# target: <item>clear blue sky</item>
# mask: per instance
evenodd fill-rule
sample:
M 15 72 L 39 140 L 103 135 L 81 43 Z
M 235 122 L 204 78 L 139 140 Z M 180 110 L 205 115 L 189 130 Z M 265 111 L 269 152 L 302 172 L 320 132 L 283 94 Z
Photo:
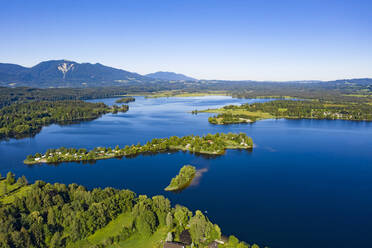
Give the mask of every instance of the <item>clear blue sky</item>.
M 14 63 L 26 66 L 32 66 L 44 60 L 57 59 L 66 59 L 82 62 L 99 63 L 143 74 L 161 70 L 182 73 L 201 79 L 297 80 L 308 79 L 328 80 L 341 78 L 372 77 L 372 1 L 344 0 L 326 1 L 299 0 L 293 1 L 267 0 L 223 1 L 196 0 L 118 1 L 49 0 L 45 1 L 32 0 L 2 0 L 0 7 L 0 62 Z

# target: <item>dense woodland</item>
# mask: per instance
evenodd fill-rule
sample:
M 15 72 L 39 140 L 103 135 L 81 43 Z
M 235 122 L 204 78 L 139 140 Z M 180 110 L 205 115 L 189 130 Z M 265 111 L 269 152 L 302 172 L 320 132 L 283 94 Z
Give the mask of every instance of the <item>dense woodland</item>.
M 0 109 L 0 138 L 19 137 L 31 136 L 40 131 L 43 126 L 55 123 L 68 123 L 86 120 L 91 120 L 99 117 L 103 114 L 110 112 L 116 113 L 120 111 L 125 112 L 128 110 L 128 106 L 124 105 L 120 107 L 115 105 L 111 108 L 102 103 L 91 103 L 83 101 L 74 101 L 66 100 L 64 101 L 36 101 L 24 103 L 14 104 L 4 107 Z
M 140 239 L 148 239 L 156 232 L 161 234 L 156 246 L 160 248 L 165 241 L 175 241 L 196 247 L 204 247 L 214 241 L 221 239 L 221 229 L 215 224 L 211 223 L 209 219 L 200 211 L 193 213 L 185 207 L 181 206 L 172 207 L 170 201 L 162 196 L 154 196 L 150 198 L 144 195 L 137 196 L 134 192 L 127 190 L 119 190 L 111 188 L 87 190 L 85 187 L 74 184 L 67 185 L 57 183 L 53 184 L 37 181 L 31 185 L 27 185 L 27 180 L 23 177 L 16 181 L 13 173 L 8 173 L 7 178 L 0 181 L 0 247 L 18 248 L 29 247 L 80 247 L 84 244 L 88 247 L 106 247 L 113 244 L 119 244 L 134 236 Z M 124 215 L 128 217 L 125 225 L 121 225 L 120 230 L 115 230 L 115 234 L 105 231 L 105 227 L 112 221 Z M 226 243 L 218 247 L 235 247 L 246 248 L 251 247 L 231 235 Z M 93 235 L 100 230 L 103 237 L 101 241 L 93 243 L 89 237 Z M 18 186 L 18 190 L 8 191 L 3 189 L 14 185 Z M 259 248 L 256 244 L 251 248 Z
M 139 143 L 137 145 L 125 146 L 123 149 L 118 146 L 114 148 L 108 147 L 97 147 L 89 151 L 84 148 L 67 148 L 63 147 L 56 149 L 48 149 L 45 154 L 38 153 L 34 155 L 28 155 L 24 162 L 25 164 L 48 163 L 53 163 L 79 161 L 85 161 L 111 158 L 127 156 L 134 156 L 146 153 L 153 153 L 176 150 L 189 151 L 195 153 L 219 155 L 224 153 L 225 149 L 249 149 L 253 147 L 253 140 L 244 133 L 235 134 L 231 133 L 217 133 L 213 135 L 211 133 L 204 136 L 195 136 L 193 135 L 181 137 L 173 136 L 169 138 L 155 138 L 143 145 Z
M 303 118 L 316 119 L 337 119 L 361 121 L 361 120 L 370 121 L 372 120 L 372 107 L 370 104 L 358 103 L 337 103 L 325 101 L 312 101 L 306 100 L 302 101 L 284 100 L 277 100 L 263 103 L 245 104 L 238 106 L 225 106 L 224 110 L 231 110 L 233 114 L 235 110 L 242 110 L 252 112 L 261 112 L 268 113 L 277 118 L 284 118 L 299 119 Z
M 185 165 L 180 169 L 179 173 L 176 177 L 172 178 L 170 183 L 165 189 L 166 191 L 170 191 L 179 190 L 183 188 L 189 184 L 192 180 L 194 177 L 196 173 L 196 168 L 193 166 L 189 165 Z

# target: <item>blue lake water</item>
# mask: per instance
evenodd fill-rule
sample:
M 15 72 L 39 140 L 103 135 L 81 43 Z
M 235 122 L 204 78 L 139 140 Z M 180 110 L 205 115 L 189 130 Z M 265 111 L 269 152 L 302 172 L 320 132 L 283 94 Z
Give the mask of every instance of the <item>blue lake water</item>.
M 155 195 L 162 194 L 170 198 L 173 204 L 182 204 L 193 210 L 200 209 L 214 222 L 219 224 L 224 234 L 233 234 L 242 240 L 272 247 L 372 247 L 372 123 L 360 122 L 318 120 L 265 120 L 250 124 L 219 126 L 209 124 L 207 120 L 210 114 L 204 113 L 193 115 L 187 112 L 196 109 L 214 108 L 229 104 L 235 104 L 265 100 L 234 99 L 222 96 L 211 97 L 169 98 L 146 99 L 142 97 L 136 97 L 136 102 L 130 103 L 130 109 L 127 113 L 109 114 L 95 120 L 67 126 L 52 125 L 44 128 L 39 134 L 32 138 L 0 142 L 0 173 L 5 174 L 10 170 L 19 176 L 24 175 L 31 181 L 39 179 L 49 182 L 74 183 L 82 184 L 89 188 L 110 186 L 117 188 L 128 188 L 139 194 Z M 146 142 L 156 137 L 182 136 L 191 134 L 200 135 L 217 132 L 245 132 L 252 137 L 256 146 L 252 152 L 246 151 L 228 150 L 224 156 L 209 158 L 182 152 L 153 155 L 119 159 L 101 160 L 93 164 L 63 163 L 57 166 L 49 165 L 26 166 L 22 162 L 27 155 L 62 146 L 71 147 L 121 146 Z M 165 192 L 163 189 L 184 164 L 191 164 L 205 171 L 199 181 L 180 193 Z M 104 103 L 113 104 L 116 99 L 101 99 Z

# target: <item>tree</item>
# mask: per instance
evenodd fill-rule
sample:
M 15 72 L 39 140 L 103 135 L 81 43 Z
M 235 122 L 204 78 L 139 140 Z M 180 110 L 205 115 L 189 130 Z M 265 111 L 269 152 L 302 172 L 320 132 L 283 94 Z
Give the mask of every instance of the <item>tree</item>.
M 18 178 L 17 183 L 23 186 L 23 185 L 27 185 L 28 183 L 28 182 L 24 175 L 23 176 Z
M 166 219 L 166 224 L 169 229 L 172 229 L 173 227 L 173 217 L 171 212 L 168 212 Z
M 6 179 L 8 184 L 13 185 L 15 182 L 14 174 L 12 172 L 8 172 L 7 175 L 7 179 Z
M 197 210 L 195 214 L 190 220 L 190 232 L 192 239 L 195 244 L 199 244 L 207 241 L 211 241 L 211 233 L 213 229 L 213 225 L 209 221 L 202 213 L 201 211 Z
M 177 226 L 179 226 L 182 230 L 187 225 L 189 218 L 192 214 L 186 207 L 178 206 L 176 206 L 176 210 L 174 216 L 177 222 Z
M 1 185 L 1 189 L 0 194 L 3 195 L 7 193 L 7 185 L 8 184 L 4 183 Z

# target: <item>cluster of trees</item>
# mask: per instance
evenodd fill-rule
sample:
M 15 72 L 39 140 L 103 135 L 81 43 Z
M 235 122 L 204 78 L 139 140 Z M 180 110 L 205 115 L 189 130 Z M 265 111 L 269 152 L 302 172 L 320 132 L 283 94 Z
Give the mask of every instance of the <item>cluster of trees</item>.
M 119 99 L 118 99 L 114 102 L 119 103 L 125 103 L 134 102 L 135 100 L 135 98 L 133 97 L 124 97 Z
M 289 118 L 298 119 L 302 118 L 317 119 L 332 119 L 355 120 L 361 120 L 372 121 L 372 109 L 370 104 L 364 103 L 350 103 L 346 102 L 342 103 L 338 102 L 301 100 L 276 100 L 263 103 L 244 104 L 240 106 L 231 105 L 223 107 L 224 109 L 233 110 L 244 110 L 254 112 L 259 111 L 271 114 L 277 118 Z
M 27 194 L 20 197 L 15 197 L 14 201 L 8 204 L 0 204 L 0 247 L 63 247 L 84 239 L 107 225 L 110 221 L 115 219 L 119 214 L 126 213 L 131 216 L 131 222 L 128 227 L 123 227 L 119 235 L 112 236 L 108 233 L 106 239 L 97 247 L 103 247 L 127 239 L 134 234 L 140 235 L 145 240 L 160 228 L 164 228 L 168 231 L 167 241 L 181 241 L 184 233 L 188 231 L 193 247 L 203 247 L 213 241 L 221 238 L 221 229 L 215 224 L 211 223 L 207 217 L 200 211 L 193 213 L 185 207 L 181 206 L 172 207 L 170 201 L 161 195 L 150 198 L 144 195 L 137 196 L 130 190 L 119 190 L 111 188 L 87 190 L 85 187 L 74 184 L 67 185 L 58 183 L 52 184 L 37 180 L 34 184 L 25 186 L 30 188 Z M 250 247 L 234 238 L 229 238 L 237 244 L 229 247 Z M 167 238 L 162 236 L 163 241 Z
M 223 114 L 219 114 L 216 116 L 209 117 L 208 120 L 211 124 L 228 124 L 245 123 L 252 122 L 256 121 L 256 117 L 243 114 L 221 113 Z
M 75 161 L 84 161 L 110 158 L 128 156 L 134 156 L 145 153 L 153 153 L 171 150 L 182 150 L 196 153 L 215 154 L 222 154 L 227 149 L 245 149 L 252 148 L 253 144 L 253 140 L 244 133 L 235 134 L 231 133 L 217 133 L 213 135 L 211 133 L 204 136 L 195 136 L 193 135 L 181 137 L 173 136 L 169 138 L 155 138 L 143 145 L 139 143 L 137 145 L 125 146 L 123 149 L 117 146 L 113 149 L 110 147 L 97 147 L 89 151 L 83 148 L 78 149 L 74 148 L 67 148 L 63 147 L 56 149 L 48 149 L 45 154 L 36 153 L 35 155 L 28 155 L 24 162 L 27 164 L 42 163 L 53 163 Z
M 196 168 L 193 166 L 189 165 L 185 165 L 180 169 L 179 173 L 176 177 L 172 178 L 170 184 L 164 189 L 167 191 L 172 191 L 181 189 L 188 185 L 192 180 L 194 177 L 196 173 Z
M 36 101 L 25 103 L 19 103 L 4 107 L 0 109 L 0 138 L 17 137 L 15 138 L 33 135 L 40 131 L 43 126 L 54 123 L 62 123 L 94 119 L 99 117 L 103 114 L 110 112 L 116 112 L 121 111 L 126 112 L 129 106 L 125 105 L 119 107 L 115 105 L 112 109 L 103 103 L 92 103 L 78 100 L 76 101 L 64 100 L 66 101 Z
M 113 105 L 111 108 L 111 112 L 115 114 L 117 114 L 119 112 L 123 112 L 123 113 L 128 111 L 129 110 L 129 106 L 124 104 L 120 106 L 116 105 Z

